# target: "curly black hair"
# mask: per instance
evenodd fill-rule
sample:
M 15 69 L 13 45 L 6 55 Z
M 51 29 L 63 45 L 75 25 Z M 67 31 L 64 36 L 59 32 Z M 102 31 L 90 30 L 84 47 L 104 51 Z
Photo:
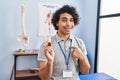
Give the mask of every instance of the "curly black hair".
M 64 6 L 57 10 L 56 11 L 53 15 L 52 19 L 52 23 L 56 31 L 57 29 L 58 31 L 58 26 L 56 24 L 59 20 L 61 14 L 66 13 L 67 13 L 73 16 L 75 26 L 76 25 L 80 24 L 79 23 L 79 14 L 77 12 L 75 7 L 68 5 L 64 5 Z

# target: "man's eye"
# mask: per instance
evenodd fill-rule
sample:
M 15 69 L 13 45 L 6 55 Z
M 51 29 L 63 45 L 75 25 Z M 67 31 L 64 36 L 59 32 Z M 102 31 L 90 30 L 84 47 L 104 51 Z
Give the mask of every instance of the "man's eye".
M 61 21 L 65 22 L 68 21 L 64 19 Z
M 74 22 L 73 18 L 72 20 L 71 18 L 70 22 Z

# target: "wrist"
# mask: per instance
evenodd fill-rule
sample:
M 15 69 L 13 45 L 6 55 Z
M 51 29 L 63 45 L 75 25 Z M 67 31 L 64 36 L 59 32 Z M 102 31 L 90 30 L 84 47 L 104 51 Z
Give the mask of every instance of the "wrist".
M 48 63 L 49 64 L 53 64 L 54 61 L 52 60 L 48 60 L 47 64 Z
M 84 59 L 84 56 L 82 55 L 78 58 L 80 61 Z

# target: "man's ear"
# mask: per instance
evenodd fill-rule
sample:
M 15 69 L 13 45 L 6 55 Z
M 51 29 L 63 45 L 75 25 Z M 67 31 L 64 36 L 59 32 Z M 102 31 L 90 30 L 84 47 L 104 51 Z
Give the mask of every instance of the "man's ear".
M 58 22 L 56 22 L 56 26 L 58 26 Z
M 58 24 L 57 22 L 56 25 L 59 30 Z

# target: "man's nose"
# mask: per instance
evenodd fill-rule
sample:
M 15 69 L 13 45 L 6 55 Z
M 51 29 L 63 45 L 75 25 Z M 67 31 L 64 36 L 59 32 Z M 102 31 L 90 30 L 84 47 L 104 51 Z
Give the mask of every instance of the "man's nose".
M 67 21 L 67 25 L 70 25 L 72 23 L 69 21 Z

